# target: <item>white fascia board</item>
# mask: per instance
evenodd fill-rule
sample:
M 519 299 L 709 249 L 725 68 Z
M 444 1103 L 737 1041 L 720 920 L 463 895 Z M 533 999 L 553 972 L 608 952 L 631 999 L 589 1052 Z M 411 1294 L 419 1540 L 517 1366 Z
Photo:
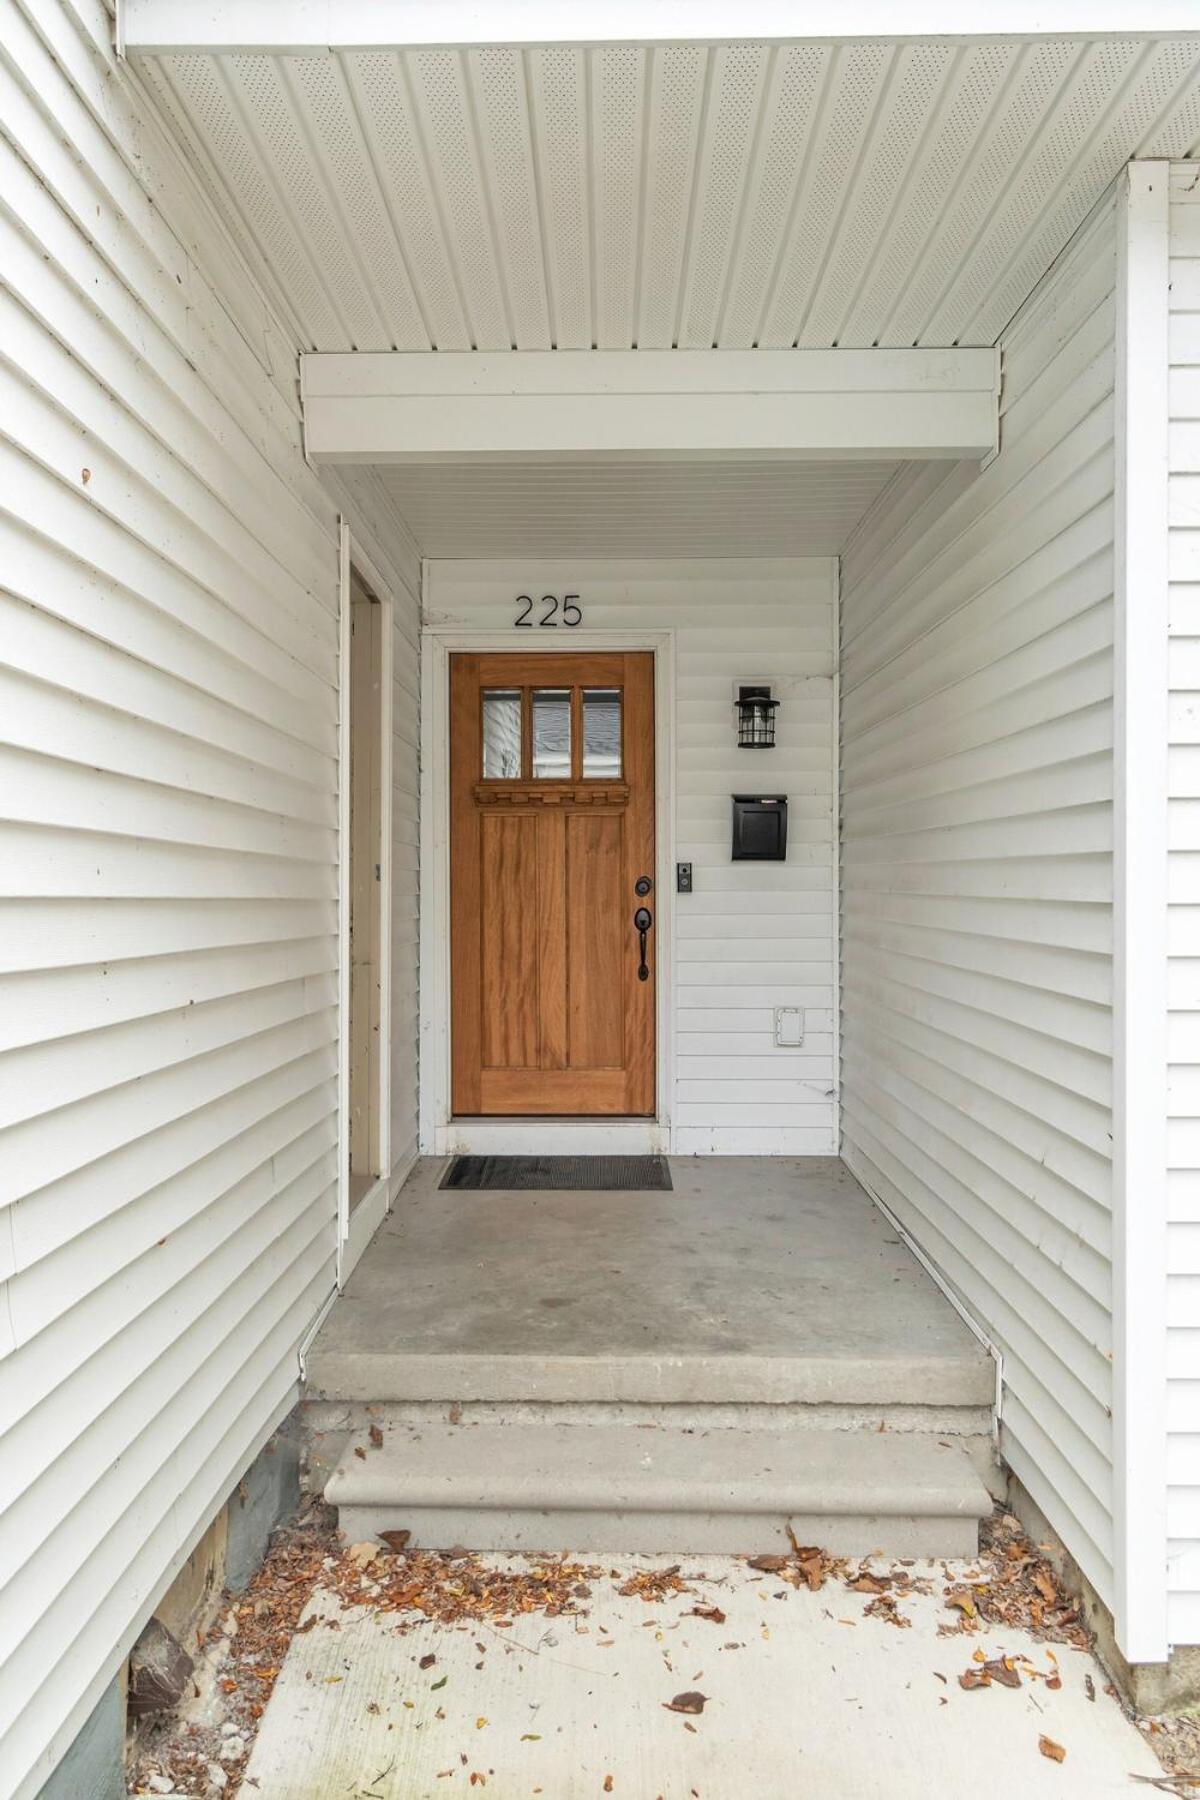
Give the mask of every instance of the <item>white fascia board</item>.
M 301 358 L 306 451 L 314 461 L 356 462 L 702 458 L 846 458 L 873 457 L 983 458 L 997 448 L 999 357 L 992 349 L 745 352 L 512 352 L 505 354 L 317 353 Z
M 1168 873 L 1169 615 L 1168 611 L 1169 251 L 1169 163 L 1129 163 L 1120 181 L 1118 206 L 1114 578 L 1114 859 L 1113 1254 L 1114 1616 L 1118 1646 L 1130 1663 L 1163 1661 L 1168 1654 L 1167 1467 Z
M 913 0 L 903 11 L 900 30 L 894 0 L 816 0 L 800 12 L 791 0 L 599 0 L 568 7 L 559 0 L 118 0 L 119 34 L 128 52 L 156 55 L 190 51 L 302 52 L 469 45 L 716 43 L 753 40 L 769 42 L 933 39 L 966 43 L 986 39 L 1200 36 L 1194 0 L 1094 0 L 1085 8 L 1076 0 L 1006 0 L 972 21 L 957 0 Z

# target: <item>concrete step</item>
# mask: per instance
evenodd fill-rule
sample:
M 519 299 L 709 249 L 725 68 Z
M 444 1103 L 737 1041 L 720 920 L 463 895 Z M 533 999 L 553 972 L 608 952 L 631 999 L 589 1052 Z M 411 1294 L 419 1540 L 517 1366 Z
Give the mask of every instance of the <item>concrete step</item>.
M 951 1345 L 884 1353 L 876 1348 L 857 1348 L 853 1329 L 839 1355 L 806 1349 L 802 1354 L 634 1354 L 599 1349 L 577 1355 L 548 1354 L 543 1348 L 477 1353 L 445 1350 L 429 1355 L 397 1347 L 404 1336 L 385 1319 L 369 1319 L 370 1309 L 336 1304 L 309 1356 L 307 1392 L 312 1399 L 353 1403 L 485 1402 L 490 1403 L 857 1405 L 991 1406 L 995 1396 L 994 1362 L 938 1296 L 934 1298 L 950 1317 L 939 1322 Z M 373 1327 L 370 1343 L 356 1338 Z
M 407 1529 L 415 1546 L 500 1550 L 714 1554 L 786 1550 L 788 1525 L 799 1539 L 847 1555 L 971 1556 L 976 1553 L 978 1521 L 991 1510 L 991 1499 L 964 1449 L 926 1434 L 865 1431 L 660 1427 L 510 1423 L 405 1427 L 386 1431 L 381 1449 L 350 1440 L 324 1491 L 350 1541 L 367 1541 L 382 1530 Z

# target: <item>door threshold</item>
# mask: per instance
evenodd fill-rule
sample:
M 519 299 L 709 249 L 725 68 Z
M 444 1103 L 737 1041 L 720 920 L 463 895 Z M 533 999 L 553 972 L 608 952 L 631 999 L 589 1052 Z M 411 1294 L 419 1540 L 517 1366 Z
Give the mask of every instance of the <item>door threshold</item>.
M 670 1147 L 670 1127 L 652 1118 L 543 1116 L 455 1118 L 437 1129 L 434 1154 L 603 1154 L 613 1152 L 668 1155 Z

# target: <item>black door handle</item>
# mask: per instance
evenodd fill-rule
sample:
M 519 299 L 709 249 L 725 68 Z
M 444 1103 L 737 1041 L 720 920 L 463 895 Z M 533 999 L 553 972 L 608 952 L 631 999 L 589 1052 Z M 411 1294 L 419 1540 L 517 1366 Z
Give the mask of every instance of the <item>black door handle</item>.
M 647 933 L 653 922 L 651 913 L 644 907 L 640 907 L 634 912 L 633 923 L 639 934 L 639 965 L 637 973 L 639 981 L 647 981 L 649 974 L 646 959 L 646 945 Z

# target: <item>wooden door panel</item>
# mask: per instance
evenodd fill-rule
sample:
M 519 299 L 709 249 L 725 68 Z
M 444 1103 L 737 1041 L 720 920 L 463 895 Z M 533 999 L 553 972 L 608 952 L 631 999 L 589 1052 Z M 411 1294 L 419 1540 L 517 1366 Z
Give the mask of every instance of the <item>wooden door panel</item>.
M 653 1114 L 655 1084 L 654 929 L 647 942 L 648 980 L 639 981 L 635 881 L 654 871 L 653 660 L 647 653 L 560 653 L 456 655 L 451 658 L 451 872 L 452 1084 L 456 1114 Z M 560 706 L 550 752 L 541 763 L 553 776 L 534 776 L 531 723 L 534 693 L 547 689 L 570 689 L 571 751 Z M 582 742 L 583 692 L 591 688 L 620 690 L 621 702 L 620 769 L 616 769 L 611 703 L 603 725 L 602 752 L 585 766 Z M 483 696 L 491 688 L 505 697 L 488 703 L 492 720 L 502 717 L 507 749 L 483 767 Z M 520 769 L 516 765 L 515 694 L 521 698 Z M 644 902 L 657 911 L 654 892 Z
M 535 908 L 527 903 L 538 890 L 538 820 L 528 815 L 484 814 L 480 818 L 480 885 L 490 901 L 481 912 L 480 992 L 481 996 L 481 1061 L 484 1068 L 536 1068 L 539 1063 L 540 1038 L 538 1013 L 539 943 Z
M 547 812 L 536 818 L 539 851 L 536 914 L 533 922 L 538 944 L 538 999 L 540 1042 L 538 1066 L 541 1070 L 564 1069 L 568 1064 L 568 1004 L 569 964 L 568 960 L 566 850 L 567 816 L 560 812 Z
M 632 896 L 626 906 L 623 891 L 625 856 L 623 811 L 613 810 L 594 814 L 576 813 L 566 818 L 567 925 L 566 938 L 569 973 L 569 1066 L 579 1069 L 624 1068 L 625 999 L 622 964 L 630 949 L 630 917 L 638 902 Z

